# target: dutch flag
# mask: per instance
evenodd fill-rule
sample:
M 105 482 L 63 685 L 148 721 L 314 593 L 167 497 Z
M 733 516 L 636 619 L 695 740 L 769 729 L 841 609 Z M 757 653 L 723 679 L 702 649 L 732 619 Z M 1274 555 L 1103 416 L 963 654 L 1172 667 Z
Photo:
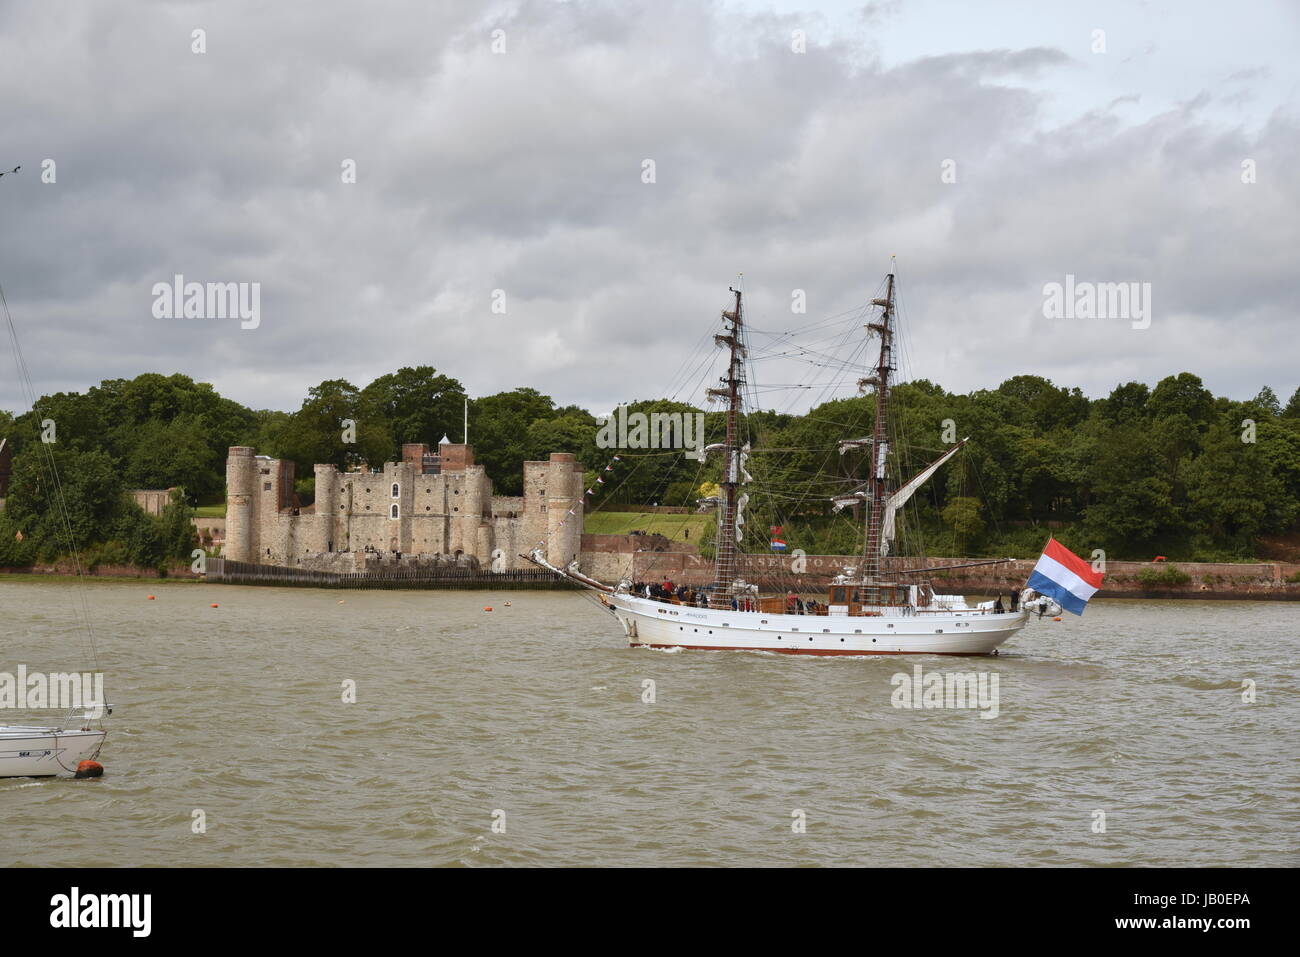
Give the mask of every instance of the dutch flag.
M 1102 585 L 1103 575 L 1094 571 L 1088 563 L 1074 554 L 1053 538 L 1049 538 L 1047 545 L 1028 580 L 1027 587 L 1053 599 L 1064 609 L 1081 616 L 1088 601 Z

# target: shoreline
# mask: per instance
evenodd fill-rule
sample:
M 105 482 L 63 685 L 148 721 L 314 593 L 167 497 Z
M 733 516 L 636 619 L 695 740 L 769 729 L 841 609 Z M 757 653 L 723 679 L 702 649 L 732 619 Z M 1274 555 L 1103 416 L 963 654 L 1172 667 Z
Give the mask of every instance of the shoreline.
M 268 580 L 264 582 L 222 582 L 191 573 L 161 575 L 144 570 L 130 575 L 117 568 L 112 574 L 88 574 L 81 576 L 62 570 L 24 570 L 0 569 L 0 583 L 47 583 L 67 584 L 86 582 L 101 584 L 198 585 L 307 588 L 325 591 L 354 590 L 387 590 L 392 587 L 377 579 L 373 588 L 357 583 L 348 588 L 332 585 Z M 1094 600 L 1117 599 L 1292 602 L 1300 600 L 1300 583 L 1286 583 L 1281 587 L 1263 587 L 1213 588 L 1192 582 L 1182 586 L 1160 588 L 1106 587 L 1097 592 Z M 973 598 L 988 599 L 1008 591 L 1006 583 L 934 579 L 938 591 Z M 463 589 L 487 592 L 518 589 L 493 587 L 485 583 L 480 587 Z M 533 587 L 537 590 L 574 591 L 572 586 L 560 586 L 548 589 Z M 816 594 L 823 589 L 815 586 L 806 590 L 806 594 Z M 432 588 L 411 590 L 442 590 Z

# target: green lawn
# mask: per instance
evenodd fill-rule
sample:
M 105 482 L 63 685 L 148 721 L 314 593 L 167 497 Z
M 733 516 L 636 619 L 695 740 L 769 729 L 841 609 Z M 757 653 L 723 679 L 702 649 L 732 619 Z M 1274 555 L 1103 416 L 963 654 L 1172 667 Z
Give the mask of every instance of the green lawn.
M 222 504 L 201 506 L 195 508 L 195 516 L 201 518 L 224 518 L 226 515 L 226 506 L 223 502 Z
M 596 511 L 584 515 L 584 532 L 591 534 L 626 534 L 635 529 L 654 534 L 661 534 L 672 540 L 698 543 L 703 532 L 714 520 L 713 515 L 686 515 L 630 512 Z M 690 534 L 688 539 L 683 533 L 688 530 Z

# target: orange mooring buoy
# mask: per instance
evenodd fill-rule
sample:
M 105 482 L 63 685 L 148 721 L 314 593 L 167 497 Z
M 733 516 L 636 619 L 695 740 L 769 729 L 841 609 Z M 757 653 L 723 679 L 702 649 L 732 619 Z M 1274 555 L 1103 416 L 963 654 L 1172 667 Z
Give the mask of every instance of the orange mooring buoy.
M 154 595 L 148 595 L 146 600 L 156 600 Z
M 104 772 L 103 766 L 96 761 L 90 760 L 84 760 L 79 763 L 75 772 L 74 777 L 79 779 L 88 778 L 95 778 L 102 777 Z
M 1062 617 L 1054 617 L 1054 621 L 1058 622 L 1062 621 Z
M 212 608 L 217 608 L 220 606 L 216 603 L 213 603 L 209 606 Z
M 489 612 L 493 611 L 492 606 L 485 606 L 483 610 L 485 611 L 483 612 Z

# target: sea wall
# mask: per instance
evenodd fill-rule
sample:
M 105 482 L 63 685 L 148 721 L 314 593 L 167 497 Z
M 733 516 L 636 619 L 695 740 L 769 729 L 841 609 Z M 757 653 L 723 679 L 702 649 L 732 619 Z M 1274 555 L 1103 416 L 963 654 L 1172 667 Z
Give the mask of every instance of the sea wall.
M 1171 598 L 1300 600 L 1300 583 L 1287 580 L 1300 574 L 1300 564 L 1278 563 L 1161 563 L 1108 561 L 1100 597 L 1148 597 Z M 699 585 L 711 582 L 714 563 L 678 543 L 674 549 L 629 551 L 621 553 L 586 551 L 586 538 L 617 539 L 623 536 L 584 536 L 583 571 L 603 581 L 615 582 L 624 577 L 645 581 L 669 579 L 675 583 Z M 884 560 L 886 573 L 926 568 L 933 572 L 906 576 L 906 580 L 930 579 L 937 592 L 995 594 L 1025 583 L 1037 559 L 955 569 L 942 568 L 985 559 L 953 558 L 921 559 L 898 557 Z M 856 556 L 801 555 L 745 555 L 740 575 L 763 587 L 784 587 L 793 577 L 809 592 L 821 591 L 847 566 L 861 565 Z M 1185 584 L 1148 583 L 1141 580 L 1142 573 L 1162 573 L 1175 568 L 1190 578 Z

